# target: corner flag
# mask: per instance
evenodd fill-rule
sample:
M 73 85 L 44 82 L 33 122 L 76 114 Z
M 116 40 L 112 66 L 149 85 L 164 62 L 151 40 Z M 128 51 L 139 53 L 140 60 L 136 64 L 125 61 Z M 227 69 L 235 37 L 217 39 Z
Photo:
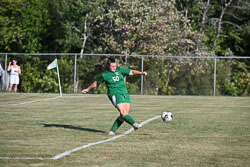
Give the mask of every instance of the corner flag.
M 58 65 L 57 60 L 56 58 L 53 62 L 48 65 L 47 69 L 49 70 L 57 67 Z
M 53 62 L 48 65 L 47 69 L 49 70 L 55 68 L 57 68 L 58 79 L 59 85 L 60 96 L 62 96 L 61 86 L 60 79 L 59 70 L 57 60 L 56 58 Z

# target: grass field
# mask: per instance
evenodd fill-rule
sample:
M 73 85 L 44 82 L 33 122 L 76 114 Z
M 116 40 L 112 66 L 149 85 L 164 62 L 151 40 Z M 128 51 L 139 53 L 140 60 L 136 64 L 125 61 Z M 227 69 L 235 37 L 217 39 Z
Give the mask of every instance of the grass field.
M 65 95 L 61 98 L 39 101 L 39 99 L 46 99 L 58 96 L 54 94 L 26 94 L 0 93 L 0 167 L 11 166 L 65 166 L 70 167 L 74 166 L 95 167 L 99 166 L 106 167 L 145 167 L 176 166 L 180 167 L 185 166 L 223 166 L 227 167 L 231 166 L 244 167 L 250 166 L 250 97 L 219 97 L 197 96 L 131 96 L 132 104 L 130 113 L 136 121 L 142 122 L 158 115 L 165 110 L 170 110 L 174 116 L 174 120 L 169 123 L 165 123 L 160 119 L 154 120 L 144 125 L 140 130 L 136 131 L 112 141 L 92 146 L 75 152 L 56 160 L 50 158 L 69 150 L 91 143 L 105 140 L 111 138 L 105 133 L 111 126 L 118 113 L 111 104 L 105 95 Z M 123 133 L 132 127 L 124 123 L 118 131 L 118 135 Z M 25 103 L 23 102 L 35 101 L 32 103 Z

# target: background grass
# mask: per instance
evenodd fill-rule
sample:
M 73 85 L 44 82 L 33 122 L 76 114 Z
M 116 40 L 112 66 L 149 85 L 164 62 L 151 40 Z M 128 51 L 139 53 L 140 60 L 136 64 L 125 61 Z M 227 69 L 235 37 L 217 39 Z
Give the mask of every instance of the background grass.
M 142 129 L 132 132 L 131 134 L 110 142 L 97 145 L 84 149 L 57 160 L 40 160 L 0 159 L 0 166 L 83 166 L 132 167 L 136 166 L 140 167 L 177 166 L 249 166 L 250 162 L 250 97 L 215 97 L 193 96 L 131 96 L 132 104 L 130 113 L 136 121 L 141 122 L 153 117 L 161 114 L 162 111 L 169 110 L 174 114 L 174 120 L 170 123 L 165 123 L 158 119 L 144 125 Z M 38 157 L 49 158 L 68 150 L 90 143 L 110 138 L 105 132 L 110 128 L 118 113 L 111 104 L 105 95 L 65 95 L 61 98 L 22 105 L 12 106 L 0 106 L 0 157 L 8 157 L 12 158 L 17 157 L 23 158 L 28 157 Z M 58 95 L 52 94 L 22 94 L 0 93 L 0 105 L 19 103 L 33 100 L 50 98 Z M 124 123 L 117 133 L 120 134 L 131 128 L 130 126 Z

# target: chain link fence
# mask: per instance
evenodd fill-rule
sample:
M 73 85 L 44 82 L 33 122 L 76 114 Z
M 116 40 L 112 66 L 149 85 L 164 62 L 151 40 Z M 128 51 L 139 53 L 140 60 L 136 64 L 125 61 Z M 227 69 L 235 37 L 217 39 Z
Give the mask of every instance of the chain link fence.
M 90 54 L 62 53 L 38 53 L 34 54 L 14 53 L 0 53 L 1 67 L 6 73 L 8 64 L 13 58 L 17 59 L 18 63 L 21 67 L 22 71 L 22 75 L 20 75 L 20 83 L 17 89 L 21 92 L 46 93 L 45 92 L 55 93 L 59 92 L 57 78 L 56 70 L 46 70 L 47 66 L 57 57 L 62 88 L 62 93 L 80 93 L 82 89 L 88 87 L 106 68 L 106 62 L 108 57 L 115 56 L 119 66 L 148 72 L 148 76 L 132 76 L 126 77 L 126 83 L 130 94 L 159 95 L 220 95 L 249 96 L 250 78 L 249 66 L 244 62 L 249 62 L 250 57 L 246 56 L 242 57 L 226 57 L 216 56 L 212 57 L 196 56 L 163 56 L 141 55 L 104 54 Z M 107 89 L 105 85 L 101 85 L 96 88 L 89 93 L 106 93 Z M 6 91 L 6 88 L 2 86 L 0 91 Z M 1 83 L 6 82 L 1 76 Z

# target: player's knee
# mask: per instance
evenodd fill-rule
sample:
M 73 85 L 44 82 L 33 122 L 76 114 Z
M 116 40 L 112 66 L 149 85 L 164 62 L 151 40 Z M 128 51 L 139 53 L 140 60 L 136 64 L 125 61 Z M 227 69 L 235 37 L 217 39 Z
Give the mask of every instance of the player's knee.
M 128 112 L 126 110 L 122 110 L 124 111 L 121 111 L 121 114 L 124 119 L 124 116 L 128 115 Z
M 124 121 L 123 117 L 125 117 L 121 114 L 120 113 L 119 120 L 123 122 L 124 122 Z

